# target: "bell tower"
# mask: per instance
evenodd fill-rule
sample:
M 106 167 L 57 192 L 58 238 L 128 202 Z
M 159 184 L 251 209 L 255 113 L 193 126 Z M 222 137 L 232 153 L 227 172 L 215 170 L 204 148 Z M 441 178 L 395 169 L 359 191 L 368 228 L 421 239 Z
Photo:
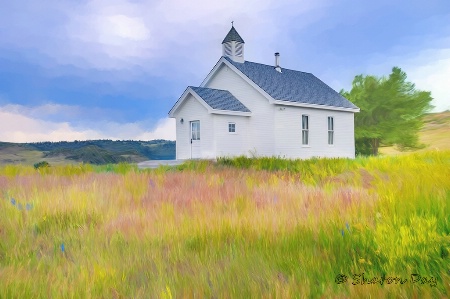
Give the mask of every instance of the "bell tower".
M 222 43 L 223 56 L 231 58 L 233 61 L 243 63 L 244 61 L 244 41 L 238 33 L 234 27 L 233 22 L 232 23 L 232 27 L 224 39 Z

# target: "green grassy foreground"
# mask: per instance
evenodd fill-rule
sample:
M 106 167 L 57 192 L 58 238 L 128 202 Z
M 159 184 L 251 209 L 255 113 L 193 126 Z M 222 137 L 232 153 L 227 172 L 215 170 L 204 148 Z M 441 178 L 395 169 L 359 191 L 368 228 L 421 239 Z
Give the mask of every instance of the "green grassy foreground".
M 450 296 L 450 151 L 439 151 L 393 157 L 296 161 L 269 159 L 221 159 L 215 164 L 203 161 L 188 163 L 179 167 L 140 171 L 134 166 L 123 164 L 112 166 L 68 165 L 36 170 L 31 166 L 2 166 L 0 170 L 0 298 L 162 298 L 205 297 L 224 298 L 275 297 L 279 298 L 300 297 L 364 297 L 445 298 Z

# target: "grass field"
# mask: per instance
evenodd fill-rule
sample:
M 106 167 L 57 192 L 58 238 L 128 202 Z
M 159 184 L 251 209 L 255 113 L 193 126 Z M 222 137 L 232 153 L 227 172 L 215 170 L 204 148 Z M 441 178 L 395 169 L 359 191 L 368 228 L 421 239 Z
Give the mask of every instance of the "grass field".
M 346 159 L 316 159 L 304 161 L 289 161 L 273 159 L 221 159 L 216 163 L 201 161 L 188 163 L 175 168 L 162 167 L 155 170 L 139 170 L 134 166 L 125 164 L 102 166 L 68 165 L 36 170 L 31 166 L 0 166 L 0 298 L 247 298 L 251 297 L 282 298 L 376 297 L 381 298 L 449 298 L 450 291 L 450 151 L 430 151 L 421 153 L 389 157 Z

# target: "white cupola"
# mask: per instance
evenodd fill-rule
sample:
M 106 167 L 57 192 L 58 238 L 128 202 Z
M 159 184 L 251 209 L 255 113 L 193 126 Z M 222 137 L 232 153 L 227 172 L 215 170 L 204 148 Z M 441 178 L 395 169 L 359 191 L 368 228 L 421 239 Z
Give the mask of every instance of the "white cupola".
M 244 61 L 244 41 L 241 37 L 236 30 L 232 24 L 232 27 L 222 42 L 223 56 L 231 58 L 233 61 L 243 63 Z

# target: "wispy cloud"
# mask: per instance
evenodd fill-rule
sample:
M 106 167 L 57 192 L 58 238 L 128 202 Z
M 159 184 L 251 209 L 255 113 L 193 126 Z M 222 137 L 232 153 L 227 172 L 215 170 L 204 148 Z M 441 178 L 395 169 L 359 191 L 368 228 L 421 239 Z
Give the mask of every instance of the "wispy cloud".
M 72 113 L 76 116 L 83 108 L 49 104 L 32 108 L 19 105 L 8 105 L 0 107 L 0 126 L 2 129 L 0 132 L 0 141 L 11 142 L 64 141 L 96 139 L 129 140 L 147 140 L 158 139 L 175 140 L 175 120 L 166 118 L 161 119 L 151 126 L 148 122 L 119 123 L 111 121 L 86 121 L 81 124 L 74 124 L 69 122 L 45 120 L 47 115 L 49 119 L 53 115 L 60 113 Z
M 450 84 L 450 46 L 448 49 L 428 50 L 420 54 L 425 56 L 428 58 L 422 63 L 418 64 L 414 63 L 410 64 L 405 67 L 409 76 L 410 80 L 416 84 L 416 87 L 422 90 L 432 91 L 432 96 L 435 100 L 431 103 L 435 106 L 435 111 L 450 110 L 450 94 L 449 90 Z
M 27 36 L 26 40 L 13 34 L 8 35 L 6 40 L 10 46 L 37 50 L 59 64 L 75 65 L 78 67 L 108 69 L 128 69 L 137 65 L 158 69 L 160 64 L 158 59 L 178 56 L 189 57 L 193 64 L 200 62 L 206 57 L 216 59 L 220 53 L 220 42 L 223 37 L 216 32 L 226 33 L 232 20 L 236 21 L 240 29 L 249 38 L 271 40 L 280 33 L 287 32 L 280 23 L 288 23 L 286 16 L 291 20 L 300 14 L 305 14 L 330 1 L 294 1 L 256 0 L 242 1 L 238 0 L 205 2 L 201 0 L 183 1 L 179 0 L 157 1 L 96 0 L 67 3 L 54 1 L 50 4 L 49 18 L 45 21 L 45 12 L 42 8 L 42 3 L 25 4 L 25 9 L 19 10 L 11 4 L 10 9 L 15 11 L 16 16 L 28 19 L 27 25 L 20 24 L 10 17 L 3 21 L 14 32 L 25 32 Z M 309 21 L 312 14 L 308 18 L 296 19 L 295 27 Z M 210 46 L 217 48 L 216 54 Z M 54 23 L 59 26 L 48 27 Z

